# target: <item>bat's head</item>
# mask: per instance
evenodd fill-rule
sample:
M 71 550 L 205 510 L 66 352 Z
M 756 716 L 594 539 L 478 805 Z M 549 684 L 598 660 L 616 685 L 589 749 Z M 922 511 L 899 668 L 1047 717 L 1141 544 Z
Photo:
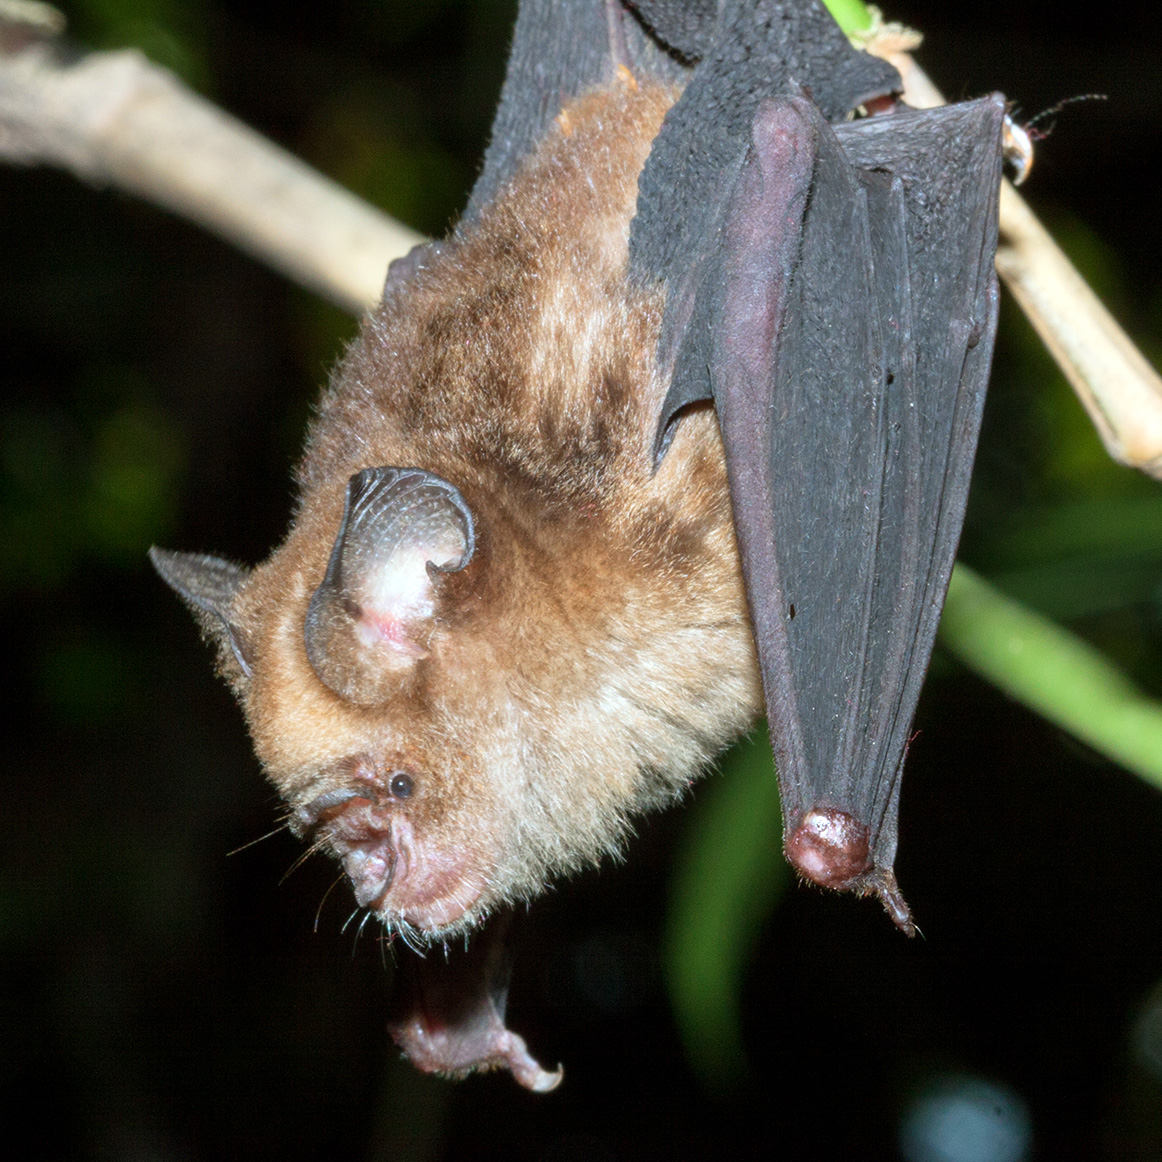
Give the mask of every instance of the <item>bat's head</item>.
M 478 649 L 469 648 L 471 607 L 479 602 L 474 517 L 456 487 L 427 471 L 385 467 L 357 472 L 348 482 L 340 516 L 326 500 L 308 507 L 287 542 L 266 564 L 251 572 L 209 557 L 152 550 L 152 559 L 162 576 L 184 597 L 219 648 L 221 669 L 244 705 L 259 755 L 288 804 L 290 829 L 341 860 L 358 901 L 405 930 L 442 934 L 473 923 L 497 900 L 490 888 L 506 837 L 497 819 L 498 780 L 488 772 L 507 763 L 495 744 L 505 736 Z
M 534 895 L 555 875 L 597 861 L 623 839 L 633 812 L 671 800 L 730 731 L 743 727 L 756 701 L 753 666 L 717 463 L 704 463 L 714 489 L 692 487 L 695 527 L 649 502 L 612 514 L 581 507 L 529 528 L 530 497 L 489 504 L 476 486 L 486 519 L 479 519 L 457 485 L 425 469 L 385 467 L 356 471 L 343 490 L 324 487 L 305 504 L 285 545 L 253 572 L 207 557 L 153 550 L 154 565 L 189 604 L 219 648 L 220 666 L 245 708 L 259 757 L 286 801 L 291 829 L 340 861 L 360 902 L 392 927 L 420 937 L 442 938 L 475 925 L 496 906 Z M 687 559 L 701 541 L 705 568 Z M 691 592 L 690 573 L 705 580 Z
M 596 470 L 594 456 L 546 457 L 543 476 L 463 453 L 460 464 L 349 469 L 307 488 L 294 529 L 271 558 L 252 572 L 210 557 L 153 550 L 154 565 L 187 602 L 219 649 L 220 668 L 244 707 L 259 758 L 287 804 L 290 828 L 342 862 L 358 899 L 394 929 L 436 940 L 473 927 L 492 909 L 541 892 L 552 877 L 591 864 L 620 846 L 634 813 L 672 801 L 727 738 L 745 727 L 757 708 L 758 688 L 713 417 L 707 413 L 684 424 L 661 471 L 653 473 L 650 425 L 637 422 L 635 407 L 609 410 L 609 384 L 604 412 L 591 419 L 618 471 Z M 528 426 L 560 440 L 564 421 L 534 412 Z M 594 446 L 592 439 L 565 433 L 566 445 Z
M 661 294 L 628 287 L 623 270 L 637 173 L 671 97 L 623 87 L 572 106 L 565 124 L 476 227 L 409 260 L 351 348 L 320 408 L 299 477 L 302 491 L 294 526 L 281 548 L 251 573 L 212 558 L 154 552 L 154 563 L 218 643 L 221 668 L 243 705 L 259 757 L 288 807 L 291 826 L 343 863 L 359 900 L 392 926 L 436 939 L 470 928 L 495 907 L 534 896 L 554 878 L 618 849 L 634 813 L 673 800 L 715 752 L 753 719 L 760 699 L 717 427 L 708 408 L 683 420 L 659 468 L 653 454 L 665 383 L 656 366 Z M 609 148 L 610 105 L 634 133 L 625 153 Z
M 266 564 L 251 572 L 210 557 L 153 550 L 151 557 L 162 576 L 184 597 L 219 648 L 221 669 L 244 705 L 259 755 L 288 804 L 290 828 L 341 860 L 358 901 L 406 932 L 445 934 L 476 922 L 497 900 L 494 876 L 506 843 L 497 800 L 513 758 L 504 752 L 504 708 L 490 691 L 489 665 L 470 626 L 480 599 L 475 524 L 471 511 L 454 485 L 422 469 L 383 467 L 351 475 L 338 519 L 325 497 L 307 508 L 287 542 Z

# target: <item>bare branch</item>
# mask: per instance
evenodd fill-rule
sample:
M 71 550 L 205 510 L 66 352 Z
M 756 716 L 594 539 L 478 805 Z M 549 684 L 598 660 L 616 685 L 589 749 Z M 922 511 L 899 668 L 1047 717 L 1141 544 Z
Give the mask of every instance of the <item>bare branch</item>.
M 1002 242 L 996 258 L 998 272 L 1062 370 L 1088 412 L 1112 458 L 1162 479 L 1162 380 L 1091 289 L 1016 191 L 1006 182 L 1001 199 Z
M 173 76 L 134 51 L 97 53 L 63 64 L 49 46 L 32 35 L 25 44 L 0 12 L 0 105 L 0 159 L 26 164 L 43 163 L 61 166 L 92 182 L 118 186 L 189 218 L 352 313 L 361 313 L 379 300 L 388 263 L 423 239 L 192 92 Z M 7 44 L 19 51 L 2 52 Z

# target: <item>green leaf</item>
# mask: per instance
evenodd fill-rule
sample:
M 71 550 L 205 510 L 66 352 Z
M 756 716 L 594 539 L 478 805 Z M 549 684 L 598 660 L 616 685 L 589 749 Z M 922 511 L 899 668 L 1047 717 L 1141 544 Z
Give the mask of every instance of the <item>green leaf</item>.
M 721 776 L 704 786 L 679 853 L 667 916 L 664 955 L 665 975 L 678 1026 L 692 1065 L 710 1088 L 724 1091 L 747 1072 L 741 1037 L 739 1002 L 742 979 L 765 921 L 791 879 L 781 851 L 781 817 L 774 763 L 765 726 L 727 754 Z
M 824 0 L 825 5 L 844 33 L 848 35 L 866 30 L 872 25 L 872 14 L 868 7 L 860 0 Z
M 792 879 L 781 853 L 781 822 L 774 765 L 765 731 L 760 731 L 727 755 L 722 775 L 707 786 L 692 816 L 678 860 L 667 917 L 664 957 L 667 984 L 680 1032 L 693 1068 L 713 1090 L 724 1091 L 746 1075 L 740 1013 L 741 986 L 764 922 Z M 940 629 L 941 643 L 970 668 L 1020 702 L 1139 776 L 1162 788 L 1162 703 L 1147 696 L 1097 648 L 1004 594 L 965 566 L 956 566 Z
M 1021 703 L 1151 783 L 1162 788 L 1162 703 L 1147 696 L 1098 650 L 1070 632 L 1005 595 L 962 564 L 954 572 L 940 626 L 940 641 L 963 663 Z

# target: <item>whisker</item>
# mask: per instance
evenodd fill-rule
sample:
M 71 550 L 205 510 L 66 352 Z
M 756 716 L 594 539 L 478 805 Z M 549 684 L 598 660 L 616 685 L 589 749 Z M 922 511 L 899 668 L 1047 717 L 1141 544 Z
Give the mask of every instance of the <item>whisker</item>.
M 280 879 L 279 884 L 280 887 L 309 857 L 325 849 L 325 841 L 321 839 L 317 839 L 312 842 L 292 864 Z
M 375 914 L 369 909 L 366 913 L 362 921 L 356 931 L 352 946 L 351 955 L 352 960 L 354 960 L 359 940 L 368 921 Z
M 408 922 L 402 919 L 397 922 L 397 932 L 403 943 L 413 952 L 422 958 L 426 955 L 426 949 L 416 932 Z
M 274 829 L 263 835 L 238 847 L 227 853 L 227 858 L 231 857 L 254 846 L 259 843 L 276 835 L 280 832 L 286 829 L 287 824 L 284 822 Z
M 324 894 L 321 900 L 317 910 L 314 922 L 313 931 L 318 932 L 322 908 L 330 894 L 338 883 L 344 878 L 345 873 L 341 871 L 332 882 Z

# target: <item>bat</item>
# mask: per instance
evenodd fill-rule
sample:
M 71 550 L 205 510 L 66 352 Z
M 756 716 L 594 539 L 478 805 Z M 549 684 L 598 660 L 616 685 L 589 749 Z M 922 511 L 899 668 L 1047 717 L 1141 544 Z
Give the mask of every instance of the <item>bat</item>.
M 766 709 L 779 769 L 786 855 L 806 880 L 879 898 L 902 930 L 915 930 L 893 872 L 902 764 L 961 525 L 997 316 L 994 255 L 1005 105 L 999 96 L 921 113 L 897 106 L 898 76 L 885 62 L 853 49 L 817 1 L 524 0 L 484 169 L 457 230 L 390 267 L 383 296 L 323 396 L 298 473 L 299 504 L 287 541 L 253 571 L 204 555 L 152 550 L 153 564 L 197 616 L 247 717 L 258 756 L 287 804 L 292 827 L 341 861 L 358 899 L 407 944 L 444 946 L 419 962 L 392 1032 L 420 1067 L 452 1073 L 502 1065 L 533 1090 L 557 1083 L 504 1026 L 506 916 L 550 882 L 622 846 L 634 815 L 676 800 L 715 754 Z M 472 950 L 450 951 L 452 940 L 482 926 Z M 843 121 L 859 107 L 879 114 Z

